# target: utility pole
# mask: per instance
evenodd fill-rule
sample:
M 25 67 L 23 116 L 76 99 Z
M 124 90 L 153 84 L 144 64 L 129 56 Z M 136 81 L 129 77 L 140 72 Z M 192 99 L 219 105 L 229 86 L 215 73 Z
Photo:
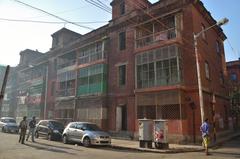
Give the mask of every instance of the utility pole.
M 4 95 L 7 82 L 9 72 L 10 68 L 9 64 L 6 68 L 4 77 L 3 82 L 1 87 L 0 98 L 0 118 L 2 115 L 2 106 Z
M 195 56 L 196 60 L 197 76 L 198 85 L 199 101 L 200 110 L 201 118 L 201 122 L 203 123 L 205 119 L 204 108 L 203 96 L 202 87 L 201 77 L 200 64 L 199 60 L 198 43 L 198 37 L 202 35 L 202 34 L 215 27 L 215 26 L 219 26 L 219 27 L 227 23 L 228 23 L 229 20 L 226 18 L 225 18 L 221 20 L 215 24 L 203 30 L 198 33 L 193 33 L 194 47 Z

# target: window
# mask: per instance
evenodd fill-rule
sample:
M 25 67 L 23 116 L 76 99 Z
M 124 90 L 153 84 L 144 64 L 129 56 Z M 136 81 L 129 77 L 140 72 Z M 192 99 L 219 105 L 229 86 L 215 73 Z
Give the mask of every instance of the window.
M 55 82 L 52 82 L 51 89 L 51 96 L 54 96 L 55 94 Z
M 136 65 L 137 79 L 137 88 L 147 88 L 157 86 L 173 85 L 179 83 L 181 80 L 180 65 L 179 63 L 180 59 L 178 56 L 178 48 L 174 45 L 170 46 L 164 47 L 158 49 L 140 54 L 136 56 L 136 60 L 137 66 Z
M 207 61 L 205 63 L 205 75 L 207 79 L 210 79 L 210 74 L 209 65 Z
M 120 16 L 121 15 L 125 14 L 125 2 L 122 2 L 119 7 L 120 12 Z
M 125 50 L 126 46 L 126 32 L 123 32 L 119 33 L 119 50 Z
M 119 86 L 125 86 L 126 82 L 126 65 L 121 65 L 123 66 L 119 66 L 118 69 L 118 74 L 119 82 Z
M 70 128 L 76 128 L 76 124 L 74 123 L 70 125 Z
M 83 128 L 83 124 L 76 124 L 76 129 L 82 130 L 81 129 Z
M 202 32 L 202 37 L 205 41 L 206 39 L 206 33 L 204 32 Z M 202 31 L 205 30 L 205 27 L 203 23 L 201 27 Z
M 105 93 L 107 88 L 106 81 L 107 83 L 106 74 L 106 65 L 102 64 L 96 64 L 98 65 L 93 65 L 88 67 L 82 68 L 79 71 L 79 81 L 78 90 L 77 92 L 78 96 L 85 95 L 90 95 L 102 93 Z
M 224 82 L 224 77 L 223 72 L 220 72 L 220 84 L 222 84 L 223 86 Z
M 47 126 L 47 121 L 43 121 L 38 125 Z
M 216 41 L 216 52 L 219 54 L 221 54 L 220 42 L 218 41 Z
M 87 46 L 81 49 L 79 54 L 78 61 L 79 64 L 83 64 L 99 60 L 105 58 L 103 57 L 102 42 L 97 42 L 97 43 Z
M 230 76 L 231 81 L 235 81 L 233 82 L 237 81 L 237 77 L 236 73 L 231 73 Z

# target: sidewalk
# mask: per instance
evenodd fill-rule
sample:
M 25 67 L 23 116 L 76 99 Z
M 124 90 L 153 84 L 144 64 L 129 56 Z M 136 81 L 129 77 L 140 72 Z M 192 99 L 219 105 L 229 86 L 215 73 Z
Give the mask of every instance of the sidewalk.
M 152 149 L 146 148 L 140 148 L 139 145 L 139 141 L 128 140 L 116 139 L 112 139 L 112 148 L 126 150 L 140 151 L 144 152 L 161 153 L 176 153 L 191 152 L 195 152 L 204 151 L 204 149 L 202 146 L 198 145 L 187 145 L 173 144 L 169 144 L 169 149 L 155 149 L 153 143 L 153 147 Z M 210 146 L 213 147 L 219 145 L 236 137 L 240 136 L 240 132 L 236 132 L 236 133 L 230 135 L 220 140 L 216 143 Z

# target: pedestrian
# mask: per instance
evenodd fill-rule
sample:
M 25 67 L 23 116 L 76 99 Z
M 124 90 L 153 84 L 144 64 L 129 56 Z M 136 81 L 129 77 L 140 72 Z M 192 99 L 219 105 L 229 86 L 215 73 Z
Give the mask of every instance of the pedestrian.
M 202 133 L 203 143 L 205 150 L 206 155 L 209 155 L 208 149 L 210 140 L 209 131 L 210 127 L 208 122 L 208 118 L 206 118 L 204 122 L 202 124 L 200 128 L 200 130 Z
M 21 142 L 23 145 L 24 143 L 25 138 L 27 127 L 27 123 L 26 118 L 28 117 L 24 116 L 22 121 L 21 121 L 19 126 L 20 130 L 19 144 Z
M 35 142 L 34 139 L 35 132 L 36 122 L 35 116 L 34 115 L 32 119 L 29 123 L 29 130 L 26 140 L 27 142 L 31 133 L 32 141 L 33 142 Z

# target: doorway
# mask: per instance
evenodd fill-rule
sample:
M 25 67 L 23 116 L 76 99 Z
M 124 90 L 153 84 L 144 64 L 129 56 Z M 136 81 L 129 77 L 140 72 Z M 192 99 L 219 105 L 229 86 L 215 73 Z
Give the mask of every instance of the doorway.
M 127 129 L 127 106 L 125 105 L 121 105 L 123 106 L 117 106 L 116 113 L 116 131 L 126 131 Z

